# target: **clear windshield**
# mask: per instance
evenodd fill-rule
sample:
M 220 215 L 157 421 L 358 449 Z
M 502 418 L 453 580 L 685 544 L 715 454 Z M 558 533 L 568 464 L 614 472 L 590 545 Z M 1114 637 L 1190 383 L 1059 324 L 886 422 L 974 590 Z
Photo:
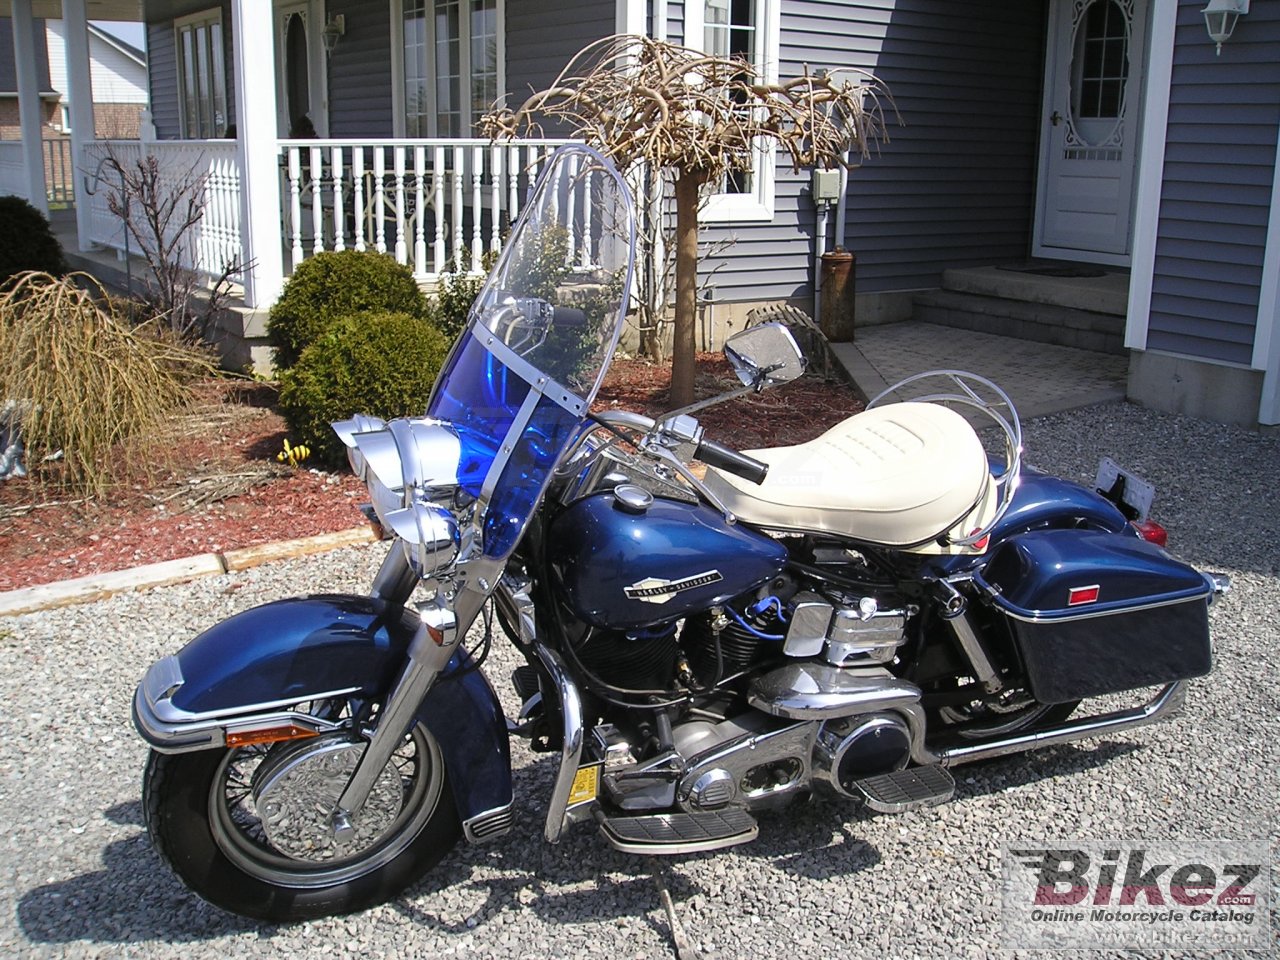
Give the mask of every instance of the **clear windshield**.
M 499 559 L 510 553 L 542 494 L 557 462 L 574 439 L 608 367 L 623 324 L 632 271 L 635 227 L 630 197 L 622 178 L 608 161 L 586 146 L 560 148 L 547 164 L 514 227 L 503 252 L 471 310 L 468 325 L 441 373 L 427 415 L 452 423 L 462 442 L 461 485 L 479 501 L 485 555 Z

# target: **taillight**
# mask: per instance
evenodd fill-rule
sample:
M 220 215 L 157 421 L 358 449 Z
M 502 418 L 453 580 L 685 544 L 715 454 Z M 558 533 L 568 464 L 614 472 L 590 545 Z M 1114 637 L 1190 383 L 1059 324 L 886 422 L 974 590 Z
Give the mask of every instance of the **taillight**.
M 1149 519 L 1144 521 L 1131 521 L 1132 525 L 1144 540 L 1161 547 L 1167 547 L 1168 534 L 1165 528 L 1154 520 Z

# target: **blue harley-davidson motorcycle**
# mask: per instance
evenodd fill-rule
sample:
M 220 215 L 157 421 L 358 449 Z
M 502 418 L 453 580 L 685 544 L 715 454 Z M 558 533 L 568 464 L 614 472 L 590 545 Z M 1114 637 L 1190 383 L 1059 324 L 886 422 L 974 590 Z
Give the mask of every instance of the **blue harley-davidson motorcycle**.
M 1169 557 L 1146 517 L 1151 489 L 1106 461 L 1097 492 L 1023 467 L 1017 413 L 993 385 L 958 371 L 925 375 L 945 392 L 873 405 L 806 444 L 739 453 L 705 437 L 691 407 L 660 420 L 591 407 L 624 323 L 636 237 L 625 181 L 593 150 L 571 146 L 547 164 L 439 379 L 425 416 L 386 422 L 362 416 L 335 425 L 393 543 L 368 596 L 304 596 L 251 609 L 213 627 L 149 669 L 134 698 L 135 725 L 153 748 L 145 773 L 145 811 L 154 845 L 195 892 L 227 910 L 278 922 L 354 910 L 392 898 L 439 861 L 458 839 L 495 841 L 514 827 L 508 735 L 526 736 L 558 764 L 544 829 L 552 843 L 575 821 L 591 821 L 616 849 L 650 855 L 712 850 L 754 839 L 757 813 L 821 792 L 890 813 L 949 799 L 954 765 L 1135 727 L 1165 716 L 1179 704 L 1184 682 L 1211 669 L 1207 606 L 1228 584 Z M 724 348 L 747 392 L 800 375 L 804 361 L 785 328 L 766 324 L 733 335 Z M 527 661 L 512 677 L 524 707 L 508 719 L 479 667 L 489 649 L 493 619 Z M 958 407 L 990 417 L 1004 440 L 1004 457 L 991 457 Z M 1145 687 L 1139 706 L 1102 713 L 1078 707 L 1087 698 Z

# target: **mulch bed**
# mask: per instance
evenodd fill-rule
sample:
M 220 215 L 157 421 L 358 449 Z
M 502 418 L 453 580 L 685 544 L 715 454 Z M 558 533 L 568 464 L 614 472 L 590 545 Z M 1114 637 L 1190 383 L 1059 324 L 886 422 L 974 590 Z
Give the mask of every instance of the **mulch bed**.
M 283 419 L 274 408 L 275 392 L 271 385 L 213 381 L 202 385 L 200 403 L 175 426 L 156 465 L 117 484 L 109 496 L 97 501 L 71 501 L 54 488 L 23 480 L 0 481 L 0 591 L 129 568 L 138 565 L 343 530 L 365 522 L 357 506 L 365 500 L 364 486 L 348 473 L 336 474 L 278 463 L 275 458 L 288 434 Z M 741 449 L 806 441 L 859 408 L 854 394 L 845 384 L 810 376 L 782 387 L 698 412 L 709 437 Z M 631 409 L 653 415 L 665 410 L 670 368 L 642 360 L 616 360 L 597 399 L 597 407 Z M 699 398 L 732 389 L 738 382 L 720 355 L 699 356 L 698 389 Z

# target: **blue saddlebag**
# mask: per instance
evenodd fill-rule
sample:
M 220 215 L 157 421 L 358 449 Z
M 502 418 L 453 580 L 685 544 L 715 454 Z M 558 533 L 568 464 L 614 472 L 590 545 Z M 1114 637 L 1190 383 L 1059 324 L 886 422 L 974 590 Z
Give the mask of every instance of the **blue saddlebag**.
M 999 545 L 977 580 L 1007 619 L 1035 698 L 1043 703 L 1060 703 L 1204 675 L 1212 668 L 1207 608 L 1213 587 L 1203 575 L 1136 536 L 1084 530 L 1044 530 L 1020 534 Z

